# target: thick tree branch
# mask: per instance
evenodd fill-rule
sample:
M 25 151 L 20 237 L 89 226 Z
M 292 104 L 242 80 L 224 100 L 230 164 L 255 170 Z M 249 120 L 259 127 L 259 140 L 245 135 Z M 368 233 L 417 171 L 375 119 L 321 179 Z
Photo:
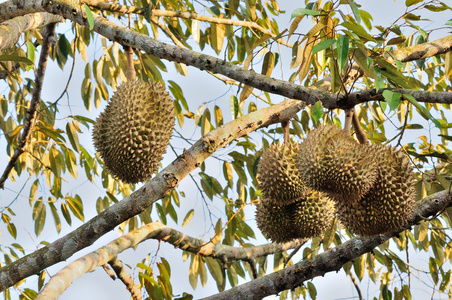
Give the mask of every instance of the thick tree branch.
M 406 62 L 426 58 L 434 56 L 438 54 L 442 54 L 452 50 L 452 35 L 440 38 L 440 39 L 412 46 L 406 47 L 401 48 L 393 50 L 392 53 L 398 61 Z
M 175 11 L 161 10 L 153 9 L 151 12 L 151 16 L 156 17 L 163 17 L 187 19 L 196 20 L 216 24 L 231 25 L 235 26 L 246 27 L 260 32 L 264 34 L 268 34 L 274 38 L 277 36 L 255 22 L 235 20 L 223 18 L 212 17 L 200 15 L 195 13 Z M 140 14 L 144 15 L 145 9 L 132 6 L 129 6 L 95 0 L 81 0 L 85 3 L 100 10 L 118 12 L 123 14 L 130 13 Z M 293 45 L 285 41 L 280 37 L 277 42 L 291 48 Z
M 385 100 L 382 94 L 383 90 L 366 90 L 349 94 L 333 94 L 314 89 L 303 87 L 299 85 L 285 81 L 272 78 L 241 67 L 217 58 L 194 51 L 179 47 L 166 44 L 147 36 L 123 27 L 94 14 L 94 30 L 109 39 L 117 42 L 138 49 L 162 59 L 181 63 L 214 73 L 221 74 L 242 83 L 260 90 L 284 96 L 288 98 L 302 100 L 308 104 L 313 104 L 320 100 L 325 108 L 330 109 L 343 108 L 349 108 L 364 102 Z M 60 15 L 84 26 L 89 26 L 88 21 L 81 12 L 78 1 L 48 0 L 36 1 L 24 0 L 21 7 L 17 9 L 17 16 L 24 11 L 23 7 L 29 7 L 33 1 L 36 11 L 46 10 L 47 12 Z M 439 103 L 452 104 L 452 93 L 446 92 L 440 93 L 398 89 L 390 89 L 395 92 L 407 93 L 415 97 L 418 102 Z M 6 7 L 13 11 L 14 6 L 10 0 L 7 5 L 0 4 L 0 12 Z
M 28 15 L 17 17 L 7 21 L 3 22 L 0 26 L 0 50 L 5 49 L 12 48 L 19 39 L 22 33 L 26 31 L 38 28 L 42 26 L 52 23 L 60 22 L 63 18 L 60 16 L 47 13 L 35 13 Z
M 344 264 L 368 252 L 370 252 L 377 246 L 391 238 L 398 235 L 401 231 L 392 233 L 379 235 L 365 238 L 359 237 L 354 238 L 336 247 L 330 249 L 312 258 L 300 262 L 277 272 L 270 274 L 207 298 L 206 299 L 214 300 L 223 299 L 227 300 L 238 299 L 261 299 L 266 296 L 273 295 L 285 290 L 294 289 L 300 286 L 306 281 L 333 271 L 339 271 Z M 452 206 L 452 198 L 448 190 L 444 190 L 427 197 L 417 203 L 416 208 L 408 223 L 403 229 L 411 229 L 412 226 L 429 217 L 435 216 L 445 208 Z
M 298 240 L 283 244 L 277 244 L 273 243 L 257 246 L 241 247 L 239 248 L 226 245 L 203 241 L 186 235 L 159 222 L 155 222 L 146 225 L 120 237 L 101 248 L 71 263 L 54 275 L 44 288 L 40 292 L 36 300 L 42 299 L 43 300 L 57 299 L 76 279 L 100 266 L 115 260 L 118 254 L 127 249 L 135 246 L 148 239 L 154 239 L 164 241 L 176 247 L 192 253 L 219 259 L 222 261 L 235 260 L 242 260 L 250 262 L 259 257 L 295 248 L 306 241 Z M 116 268 L 112 265 L 119 278 L 121 278 Z M 131 278 L 125 281 L 130 282 Z
M 17 161 L 19 157 L 24 151 L 24 147 L 31 132 L 31 128 L 36 116 L 36 110 L 38 105 L 41 100 L 41 94 L 42 86 L 47 64 L 48 56 L 50 51 L 51 41 L 53 38 L 55 31 L 56 23 L 52 23 L 46 26 L 46 31 L 43 37 L 43 41 L 38 67 L 35 78 L 35 82 L 31 99 L 30 106 L 27 111 L 26 119 L 20 139 L 19 144 L 10 159 L 0 179 L 0 188 L 4 189 L 4 184 Z
M 203 137 L 151 180 L 138 190 L 101 213 L 72 232 L 47 246 L 36 251 L 0 269 L 0 292 L 30 275 L 37 274 L 43 269 L 68 258 L 78 251 L 89 246 L 100 237 L 126 220 L 142 212 L 156 201 L 162 198 L 184 178 L 200 165 L 206 159 L 219 149 L 227 146 L 234 140 L 240 137 L 245 136 L 256 130 L 291 118 L 305 106 L 303 102 L 291 100 L 287 100 L 281 103 L 256 111 L 232 121 L 210 132 Z

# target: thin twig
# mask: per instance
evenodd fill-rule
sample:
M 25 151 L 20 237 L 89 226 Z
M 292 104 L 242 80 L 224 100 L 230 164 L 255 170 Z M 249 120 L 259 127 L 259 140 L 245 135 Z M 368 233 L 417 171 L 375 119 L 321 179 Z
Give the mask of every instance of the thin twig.
M 351 272 L 348 274 L 352 282 L 355 287 L 356 291 L 357 289 L 358 296 L 360 300 L 363 300 L 362 294 L 360 289 L 353 274 Z
M 108 264 L 103 264 L 105 265 L 102 265 L 103 270 L 104 269 L 108 276 L 112 278 L 112 280 L 116 280 L 116 276 L 114 271 L 110 268 Z
M 185 48 L 185 47 L 170 30 L 167 26 L 160 22 L 158 20 L 155 16 L 153 16 L 150 18 L 152 22 L 158 26 L 176 45 L 180 47 Z
M 24 147 L 31 132 L 32 124 L 36 117 L 36 109 L 41 100 L 41 94 L 42 86 L 47 64 L 50 49 L 55 31 L 56 23 L 52 23 L 46 26 L 46 30 L 44 34 L 41 52 L 35 79 L 35 82 L 29 109 L 28 109 L 26 117 L 26 122 L 23 128 L 23 131 L 20 139 L 19 144 L 11 158 L 0 180 L 0 188 L 4 189 L 4 184 L 9 175 L 9 174 L 14 167 L 19 157 L 24 151 Z
M 301 248 L 306 242 L 308 240 L 305 240 L 300 242 L 302 243 L 296 247 L 288 256 L 285 260 L 284 264 L 284 268 L 292 258 Z
M 352 122 L 355 132 L 355 134 L 360 144 L 369 144 L 369 143 L 366 132 L 363 130 L 360 124 L 356 111 L 354 111 L 352 118 Z
M 253 259 L 249 259 L 245 261 L 248 262 L 250 266 L 252 273 L 253 279 L 257 279 L 258 278 L 258 274 L 255 262 Z
M 284 121 L 280 123 L 282 124 L 281 125 L 284 138 L 284 146 L 288 146 L 290 142 L 290 134 L 289 121 Z
M 115 258 L 108 262 L 115 272 L 117 277 L 125 284 L 127 289 L 131 294 L 133 300 L 140 300 L 142 299 L 142 295 L 139 286 L 135 284 L 133 279 L 129 273 L 127 272 L 122 263 L 116 256 Z
M 346 134 L 350 136 L 351 134 L 351 126 L 353 118 L 354 112 L 355 112 L 354 108 L 349 108 L 351 109 L 346 109 L 344 110 L 345 114 L 345 118 L 344 129 L 343 129 Z
M 126 54 L 127 60 L 127 64 L 126 77 L 128 81 L 132 81 L 136 79 L 136 72 L 134 66 L 133 55 L 133 51 L 132 47 L 126 46 L 123 47 Z

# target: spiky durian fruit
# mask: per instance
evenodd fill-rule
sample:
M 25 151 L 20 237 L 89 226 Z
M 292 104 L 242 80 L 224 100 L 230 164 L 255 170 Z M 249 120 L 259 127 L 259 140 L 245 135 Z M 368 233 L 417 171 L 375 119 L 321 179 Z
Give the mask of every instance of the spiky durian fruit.
M 305 194 L 306 190 L 295 163 L 298 150 L 298 143 L 292 143 L 287 146 L 276 144 L 271 145 L 262 155 L 258 165 L 257 178 L 264 198 L 276 205 L 286 205 L 293 202 Z
M 367 148 L 359 144 L 351 137 L 334 125 L 328 124 L 314 130 L 309 133 L 299 147 L 299 153 L 297 157 L 297 165 L 302 181 L 310 188 L 327 193 L 332 197 L 337 198 L 335 195 L 342 198 L 351 200 L 359 198 L 363 195 L 371 188 L 377 177 L 377 171 L 374 158 Z
M 298 238 L 298 233 L 296 228 L 294 225 L 294 212 L 297 206 L 296 203 L 280 206 L 274 205 L 274 201 L 268 201 L 263 197 L 256 207 L 256 221 L 258 227 L 266 238 L 278 243 L 285 243 Z
M 294 222 L 294 226 L 298 228 L 298 234 L 300 238 L 310 238 L 322 235 L 331 224 L 335 213 L 335 207 L 334 203 L 330 198 L 318 191 L 310 191 L 305 197 L 300 198 L 300 200 L 294 203 L 297 204 L 295 211 Z
M 415 178 L 409 160 L 401 151 L 394 148 L 380 145 L 371 145 L 370 148 L 374 151 L 376 160 L 378 160 L 378 176 L 376 181 L 372 188 L 360 199 L 352 202 L 348 201 L 336 201 L 338 217 L 345 227 L 354 233 L 363 236 L 370 236 L 383 233 L 395 231 L 405 225 L 413 213 L 416 193 L 415 186 Z
M 316 191 L 311 191 L 306 196 L 298 198 L 295 202 L 283 206 L 273 205 L 274 201 L 269 201 L 265 198 L 257 205 L 256 212 L 256 216 L 257 226 L 265 236 L 275 242 L 284 243 L 299 238 L 310 238 L 322 235 L 331 223 L 335 212 L 334 203 L 327 197 Z
M 127 183 L 135 183 L 144 181 L 150 178 L 157 169 L 169 142 L 174 125 L 174 106 L 173 101 L 164 87 L 157 83 L 138 81 L 127 81 L 119 86 L 105 109 L 96 120 L 93 132 L 94 145 L 103 159 L 105 165 L 112 175 Z

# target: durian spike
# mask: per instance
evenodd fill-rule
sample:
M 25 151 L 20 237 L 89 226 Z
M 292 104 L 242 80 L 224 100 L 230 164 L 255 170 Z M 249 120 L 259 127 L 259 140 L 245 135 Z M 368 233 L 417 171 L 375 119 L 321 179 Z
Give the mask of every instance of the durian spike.
M 351 109 L 346 109 L 344 110 L 345 114 L 345 120 L 344 129 L 343 129 L 345 133 L 349 136 L 351 136 L 351 127 L 353 116 L 355 111 L 354 108 L 349 108 Z
M 354 111 L 352 122 L 353 128 L 354 126 L 356 136 L 360 144 L 369 144 L 369 142 L 366 133 L 362 128 L 359 121 L 358 116 L 356 111 Z
M 136 72 L 134 67 L 133 56 L 133 51 L 132 47 L 128 46 L 125 46 L 123 47 L 126 54 L 127 62 L 127 67 L 126 74 L 125 74 L 128 81 L 134 81 L 136 78 Z
M 283 130 L 284 142 L 284 146 L 289 146 L 290 142 L 290 133 L 289 122 L 288 120 L 286 121 L 281 122 L 282 132 Z

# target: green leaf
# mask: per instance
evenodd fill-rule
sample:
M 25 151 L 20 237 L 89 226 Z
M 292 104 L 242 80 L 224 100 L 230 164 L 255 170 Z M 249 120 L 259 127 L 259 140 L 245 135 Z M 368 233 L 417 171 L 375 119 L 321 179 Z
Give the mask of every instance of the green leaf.
M 35 222 L 34 231 L 35 229 L 35 233 L 38 237 L 40 235 L 43 229 L 45 223 L 46 217 L 46 208 L 42 201 L 38 201 L 34 204 L 32 217 Z
M 89 7 L 85 2 L 84 5 L 84 6 L 90 30 L 93 30 L 94 25 L 94 21 L 92 12 Z
M 33 44 L 29 41 L 28 40 L 26 44 L 27 46 L 27 57 L 30 61 L 34 62 L 35 58 L 35 50 L 36 50 Z
M 318 12 L 310 9 L 308 9 L 299 8 L 294 10 L 291 16 L 291 19 L 302 16 L 309 15 L 315 16 L 322 15 Z
M 384 90 L 382 95 L 388 103 L 389 104 L 389 108 L 391 111 L 397 108 L 401 102 L 401 94 L 396 92 L 396 93 L 393 92 L 389 90 Z
M 66 128 L 66 132 L 68 136 L 70 142 L 73 148 L 76 152 L 80 152 L 80 147 L 77 130 L 76 130 L 75 126 L 71 123 L 67 123 Z
M 348 37 L 344 35 L 340 35 L 337 39 L 337 44 L 338 58 L 337 58 L 339 70 L 341 70 L 342 71 L 348 59 L 349 45 L 349 39 Z
M 182 225 L 182 227 L 185 227 L 189 222 L 192 218 L 194 214 L 194 209 L 190 209 L 184 218 Z
M 324 50 L 328 48 L 336 43 L 336 40 L 334 39 L 330 39 L 323 41 L 316 45 L 312 48 L 312 55 L 313 55 L 318 52 Z
M 348 3 L 352 9 L 353 13 L 358 24 L 360 24 L 361 23 L 361 19 L 359 11 L 357 6 L 354 2 L 353 0 L 347 0 Z
M 419 113 L 426 119 L 430 119 L 435 125 L 438 129 L 441 129 L 442 127 L 439 121 L 435 119 L 427 109 L 423 106 L 421 106 L 413 96 L 409 94 L 403 94 L 404 98 L 406 99 L 415 106 Z
M 25 57 L 14 55 L 0 55 L 0 61 L 13 61 L 26 63 L 28 65 L 32 65 L 33 63 L 30 59 Z
M 367 32 L 361 25 L 356 24 L 346 21 L 342 23 L 341 24 L 341 25 L 353 32 L 360 37 L 365 39 L 369 41 L 374 41 L 375 43 L 375 39 L 369 34 Z
M 67 198 L 66 203 L 74 215 L 76 217 L 82 221 L 84 221 L 83 205 L 82 200 L 79 195 L 75 195 L 75 197 L 68 197 L 68 200 Z
M 406 0 L 405 3 L 406 6 L 408 7 L 419 3 L 423 1 L 424 0 Z
M 311 111 L 311 115 L 314 122 L 317 122 L 323 117 L 324 113 L 323 107 L 321 101 L 317 101 L 313 106 Z
M 51 201 L 49 204 L 49 207 L 50 205 L 52 215 L 54 220 L 55 226 L 57 230 L 58 233 L 60 233 L 61 229 L 61 221 L 59 215 L 55 206 Z
M 316 289 L 313 283 L 309 281 L 307 284 L 307 286 L 311 299 L 316 299 L 317 293 Z

